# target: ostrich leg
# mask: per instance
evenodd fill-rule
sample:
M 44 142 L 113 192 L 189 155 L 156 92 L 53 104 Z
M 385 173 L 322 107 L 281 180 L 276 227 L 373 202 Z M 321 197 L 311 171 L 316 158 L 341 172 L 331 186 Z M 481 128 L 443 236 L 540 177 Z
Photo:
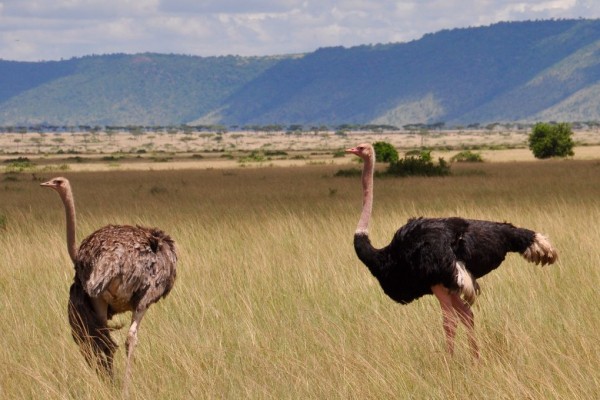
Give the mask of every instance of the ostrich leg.
M 479 359 L 479 351 L 475 334 L 474 323 L 474 315 L 469 304 L 462 299 L 459 294 L 455 293 L 451 293 L 452 305 L 458 314 L 460 320 L 466 328 L 470 347 L 472 355 L 474 359 Z
M 137 332 L 142 319 L 144 315 L 147 310 L 147 308 L 133 310 L 132 318 L 132 322 L 127 335 L 126 343 L 127 359 L 125 376 L 124 387 L 123 391 L 124 391 L 125 396 L 128 396 L 128 387 L 131 376 L 131 371 L 133 359 L 133 355 L 137 341 Z
M 459 319 L 467 329 L 467 333 L 472 354 L 475 359 L 479 358 L 479 352 L 474 330 L 474 315 L 469 305 L 461 298 L 459 294 L 450 292 L 447 288 L 440 284 L 431 287 L 432 291 L 439 301 L 442 309 L 443 319 L 443 326 L 446 337 L 447 350 L 449 354 L 453 355 L 454 349 L 454 339 Z
M 451 296 L 447 288 L 440 284 L 431 287 L 433 293 L 439 301 L 442 309 L 443 319 L 443 328 L 445 333 L 447 350 L 450 355 L 453 355 L 454 351 L 454 339 L 458 322 L 458 320 L 453 308 Z

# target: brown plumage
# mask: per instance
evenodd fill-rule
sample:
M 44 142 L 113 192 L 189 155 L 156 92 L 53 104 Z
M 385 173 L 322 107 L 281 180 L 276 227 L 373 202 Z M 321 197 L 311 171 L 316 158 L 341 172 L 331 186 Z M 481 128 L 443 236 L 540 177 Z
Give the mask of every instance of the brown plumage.
M 112 377 L 113 354 L 118 347 L 110 335 L 110 329 L 106 323 L 116 314 L 132 310 L 132 322 L 126 339 L 127 355 L 127 364 L 124 383 L 126 391 L 131 369 L 134 349 L 137 342 L 137 332 L 140 323 L 148 307 L 167 295 L 172 288 L 175 281 L 177 256 L 174 241 L 161 230 L 137 226 L 119 225 L 109 225 L 99 229 L 84 239 L 78 249 L 75 240 L 75 208 L 71 189 L 68 179 L 58 176 L 40 185 L 56 190 L 64 203 L 67 223 L 67 246 L 75 268 L 75 278 L 70 290 L 68 313 L 73 337 L 90 365 Z

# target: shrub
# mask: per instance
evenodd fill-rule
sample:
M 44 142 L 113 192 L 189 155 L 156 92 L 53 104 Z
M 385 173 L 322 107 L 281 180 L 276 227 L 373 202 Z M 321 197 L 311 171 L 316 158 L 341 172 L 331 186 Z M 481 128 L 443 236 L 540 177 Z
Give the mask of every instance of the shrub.
M 418 150 L 414 149 L 416 150 L 411 150 L 406 152 L 405 154 L 405 158 L 409 156 L 412 157 L 417 157 L 427 161 L 431 161 L 432 159 L 430 150 Z
M 361 176 L 363 172 L 359 169 L 355 168 L 351 168 L 349 169 L 342 169 L 337 171 L 334 176 L 339 177 L 350 177 Z
M 450 166 L 443 158 L 439 158 L 438 163 L 434 164 L 430 151 L 424 150 L 418 150 L 410 152 L 402 159 L 390 163 L 386 171 L 382 173 L 375 172 L 377 176 L 443 176 L 450 175 Z M 338 170 L 335 175 L 337 177 L 352 177 L 359 176 L 363 173 L 360 169 L 353 168 Z
M 465 150 L 458 153 L 452 157 L 450 161 L 453 162 L 483 162 L 483 159 L 479 153 L 474 153 L 469 150 Z
M 10 161 L 8 165 L 6 166 L 5 171 L 8 172 L 12 172 L 17 173 L 22 172 L 27 170 L 31 170 L 35 169 L 35 164 L 32 163 L 32 162 L 25 158 L 25 161 Z
M 265 156 L 287 156 L 288 154 L 287 152 L 279 150 L 265 150 L 264 152 Z
M 123 156 L 113 155 L 109 155 L 111 156 L 104 156 L 100 159 L 103 161 L 118 161 L 124 158 Z
M 399 158 L 397 150 L 395 149 L 393 145 L 387 142 L 375 142 L 373 145 L 375 151 L 376 157 L 376 162 L 386 162 L 390 163 L 398 161 Z
M 533 153 L 536 158 L 543 159 L 553 157 L 564 157 L 574 155 L 573 149 L 574 143 L 571 137 L 572 133 L 570 124 L 566 123 L 551 124 L 547 123 L 537 123 L 532 129 L 529 139 L 529 148 Z
M 30 159 L 26 157 L 19 157 L 17 158 L 13 158 L 4 160 L 4 163 L 10 164 L 13 163 L 31 163 Z
M 254 150 L 253 151 L 252 150 L 248 156 L 242 157 L 238 160 L 239 163 L 256 162 L 263 162 L 267 161 L 267 159 L 264 154 L 258 151 Z
M 450 166 L 443 158 L 439 158 L 438 164 L 434 164 L 431 155 L 429 151 L 422 151 L 420 155 L 418 156 L 407 155 L 402 159 L 392 163 L 388 167 L 385 174 L 393 176 L 445 176 L 450 175 Z
M 0 229 L 6 229 L 8 221 L 6 215 L 2 214 L 0 214 Z

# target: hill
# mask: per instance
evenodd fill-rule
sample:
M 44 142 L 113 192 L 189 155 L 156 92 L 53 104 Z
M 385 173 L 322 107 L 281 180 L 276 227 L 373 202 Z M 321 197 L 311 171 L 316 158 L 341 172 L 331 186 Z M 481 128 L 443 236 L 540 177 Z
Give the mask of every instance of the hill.
M 173 125 L 185 122 L 211 111 L 215 106 L 266 69 L 279 61 L 279 57 L 197 57 L 176 55 L 146 54 L 130 55 L 118 55 L 92 56 L 58 62 L 45 62 L 33 63 L 0 61 L 0 125 L 44 124 L 63 125 Z
M 600 120 L 600 20 L 581 19 L 500 23 L 485 27 L 444 30 L 411 42 L 369 46 L 323 48 L 304 55 L 272 57 L 198 57 L 152 54 L 94 56 L 58 62 L 24 63 L 0 61 L 0 126 L 38 123 L 61 124 L 118 125 L 129 124 L 150 125 L 218 123 L 228 125 L 273 124 L 314 124 L 371 123 L 401 126 L 406 124 L 444 122 L 448 125 L 495 122 L 550 120 L 575 121 Z

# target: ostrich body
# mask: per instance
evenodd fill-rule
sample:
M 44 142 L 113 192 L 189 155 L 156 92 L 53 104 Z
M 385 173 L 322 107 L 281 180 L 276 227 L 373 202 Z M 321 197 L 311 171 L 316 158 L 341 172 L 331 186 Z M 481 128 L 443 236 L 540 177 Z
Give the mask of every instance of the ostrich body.
M 373 247 L 368 236 L 368 226 L 372 212 L 375 151 L 369 143 L 345 150 L 362 158 L 364 162 L 362 177 L 363 193 L 363 209 L 354 237 L 354 245 L 357 256 L 368 268 L 380 284 L 384 292 L 397 303 L 406 304 L 427 294 L 434 294 L 440 302 L 448 353 L 453 354 L 455 333 L 459 320 L 466 326 L 472 353 L 477 358 L 479 353 L 474 333 L 474 317 L 471 307 L 480 291 L 476 280 L 497 268 L 503 261 L 508 252 L 518 252 L 528 261 L 542 265 L 555 263 L 558 254 L 545 236 L 530 230 L 516 227 L 511 224 L 459 218 L 412 218 L 396 232 L 390 244 L 380 249 Z
M 124 225 L 110 225 L 100 228 L 82 241 L 78 249 L 75 238 L 75 207 L 70 183 L 66 178 L 58 177 L 41 184 L 58 192 L 65 206 L 67 226 L 67 241 L 68 251 L 75 268 L 75 277 L 71 287 L 68 312 L 73 338 L 79 346 L 89 364 L 112 376 L 113 356 L 117 346 L 111 336 L 107 322 L 113 315 L 132 310 L 132 319 L 126 340 L 127 362 L 124 385 L 126 391 L 130 374 L 139 325 L 148 307 L 167 295 L 175 282 L 177 257 L 174 242 L 168 235 L 158 229 Z

